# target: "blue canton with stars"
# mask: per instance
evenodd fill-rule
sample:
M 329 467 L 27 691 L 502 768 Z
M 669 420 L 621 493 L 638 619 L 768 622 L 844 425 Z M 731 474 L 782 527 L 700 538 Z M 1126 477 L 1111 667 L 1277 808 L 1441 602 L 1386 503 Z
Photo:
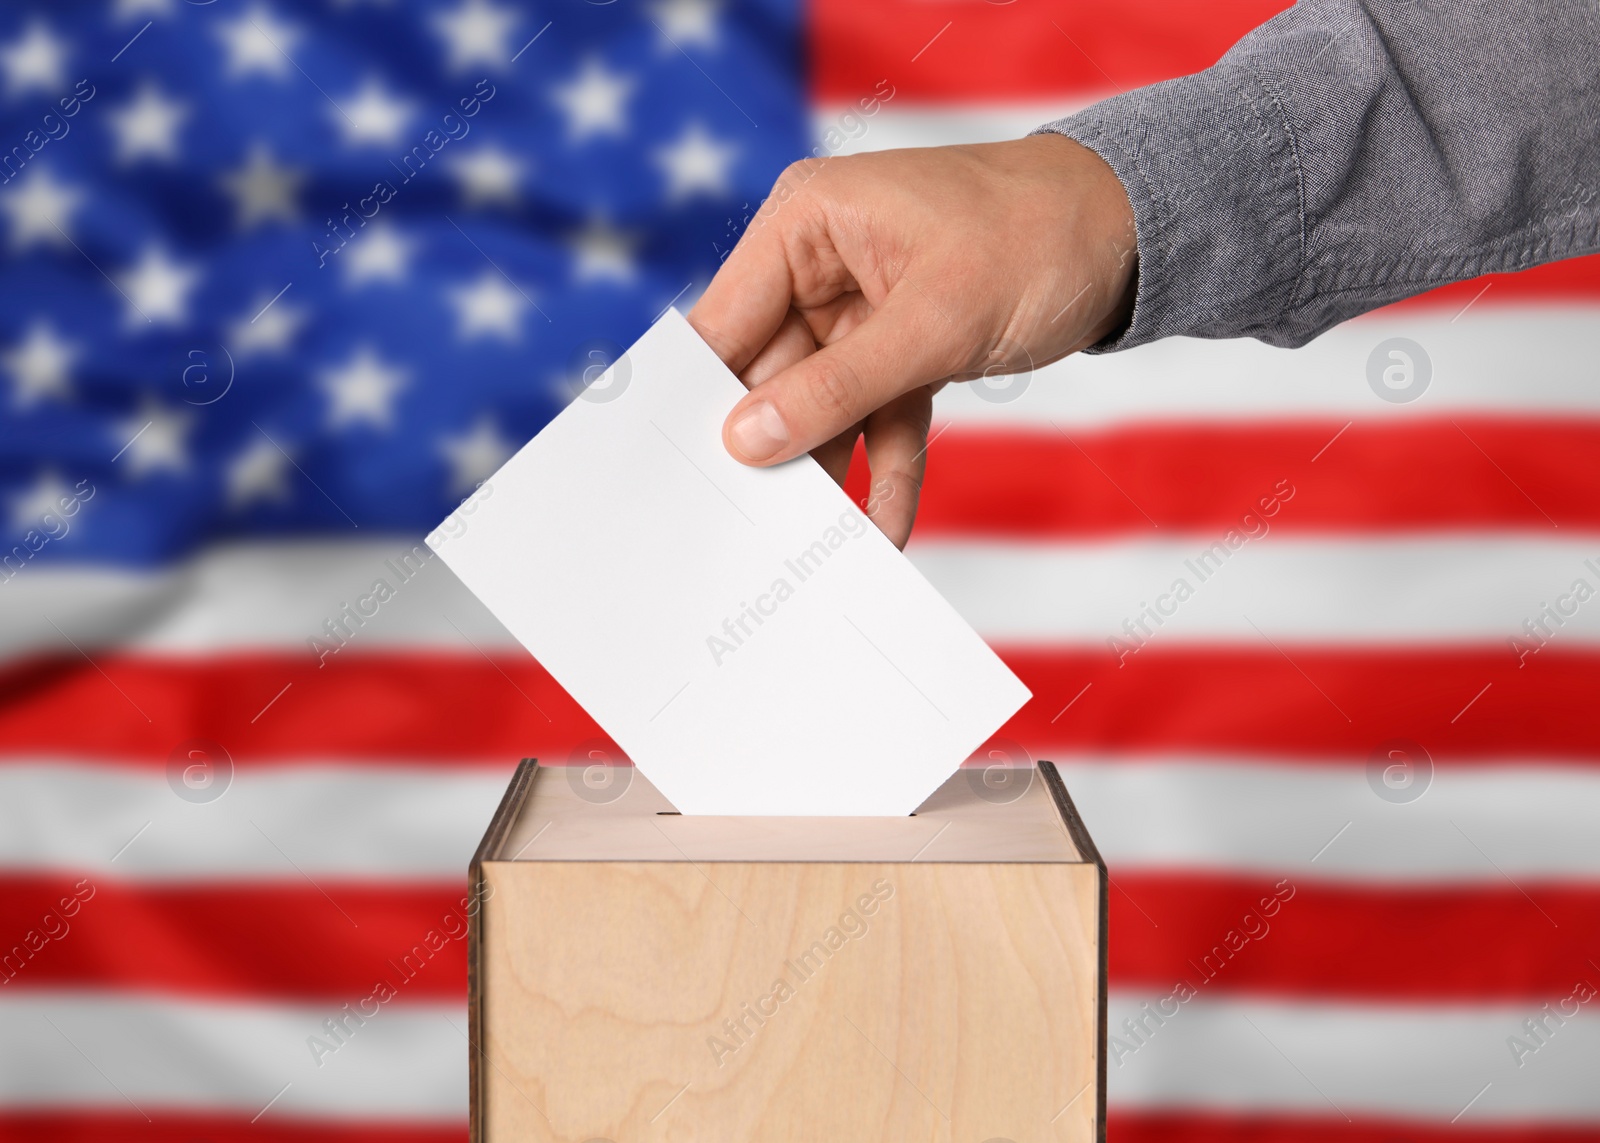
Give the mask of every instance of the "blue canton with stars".
M 27 566 L 62 560 L 147 566 L 175 560 L 214 538 L 426 530 L 569 401 L 590 349 L 628 345 L 670 301 L 685 306 L 704 288 L 741 221 L 808 142 L 799 10 L 779 0 L 531 4 L 497 0 L 104 0 L 4 5 L 0 32 L 0 550 L 24 544 Z

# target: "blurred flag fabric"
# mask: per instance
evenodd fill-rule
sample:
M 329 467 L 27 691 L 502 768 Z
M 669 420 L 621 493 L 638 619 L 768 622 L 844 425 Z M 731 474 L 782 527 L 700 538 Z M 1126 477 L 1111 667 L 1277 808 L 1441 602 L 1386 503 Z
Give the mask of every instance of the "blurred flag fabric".
M 803 155 L 1011 137 L 1110 93 L 1199 69 L 1282 5 L 1274 0 L 1098 6 L 935 0 L 510 4 L 503 0 L 61 0 L 0 10 L 0 655 L 0 1140 L 461 1140 L 466 1118 L 465 952 L 458 923 L 467 859 L 519 757 L 560 760 L 599 731 L 423 548 L 419 538 L 669 304 L 691 304 L 783 165 Z M 995 748 L 1058 761 L 1111 868 L 1110 1135 L 1119 1140 L 1600 1140 L 1600 718 L 1600 264 L 1592 259 L 1450 287 L 1345 325 L 1300 351 L 1182 340 L 950 390 L 941 397 L 914 559 L 1035 692 Z M 351 1035 L 329 1040 L 325 1023 L 384 981 L 395 995 Z M 413 973 L 395 967 L 420 944 L 431 953 Z

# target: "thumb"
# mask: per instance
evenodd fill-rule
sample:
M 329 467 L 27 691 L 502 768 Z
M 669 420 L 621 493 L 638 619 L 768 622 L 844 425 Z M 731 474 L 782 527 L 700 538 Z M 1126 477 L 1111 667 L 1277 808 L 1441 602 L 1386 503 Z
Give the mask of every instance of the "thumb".
M 750 465 L 773 465 L 807 452 L 839 435 L 904 393 L 949 375 L 965 363 L 964 341 L 954 325 L 929 302 L 893 294 L 884 305 L 839 340 L 800 360 L 755 388 L 732 409 L 724 424 L 724 445 L 735 459 Z

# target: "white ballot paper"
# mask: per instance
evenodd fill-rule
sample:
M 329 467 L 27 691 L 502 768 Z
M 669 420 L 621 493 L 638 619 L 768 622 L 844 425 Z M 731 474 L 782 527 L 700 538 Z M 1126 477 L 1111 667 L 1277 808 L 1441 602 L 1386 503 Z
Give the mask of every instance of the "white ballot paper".
M 767 469 L 746 467 L 726 454 L 721 423 L 746 390 L 676 310 L 669 310 L 580 398 L 574 400 L 427 538 L 430 546 L 683 814 L 814 815 L 906 815 L 1032 696 L 979 636 L 809 456 Z

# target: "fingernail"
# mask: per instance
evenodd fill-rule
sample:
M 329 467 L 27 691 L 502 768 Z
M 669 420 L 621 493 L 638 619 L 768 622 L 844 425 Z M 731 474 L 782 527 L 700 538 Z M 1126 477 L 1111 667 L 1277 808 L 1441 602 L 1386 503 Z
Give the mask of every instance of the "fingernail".
M 789 434 L 780 414 L 769 401 L 761 401 L 753 405 L 732 424 L 729 430 L 730 441 L 739 454 L 749 461 L 762 461 L 775 454 L 788 444 Z

